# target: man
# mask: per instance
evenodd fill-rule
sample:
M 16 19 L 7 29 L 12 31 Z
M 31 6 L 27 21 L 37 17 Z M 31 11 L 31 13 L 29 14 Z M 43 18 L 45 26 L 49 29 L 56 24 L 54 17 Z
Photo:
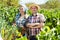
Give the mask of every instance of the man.
M 29 7 L 30 11 L 31 9 L 32 15 L 27 18 L 27 24 L 26 24 L 29 31 L 29 39 L 32 40 L 37 40 L 36 37 L 37 33 L 38 35 L 41 30 L 41 28 L 42 28 L 45 21 L 45 19 L 43 14 L 39 14 L 38 12 L 39 6 L 35 4 L 31 4 Z

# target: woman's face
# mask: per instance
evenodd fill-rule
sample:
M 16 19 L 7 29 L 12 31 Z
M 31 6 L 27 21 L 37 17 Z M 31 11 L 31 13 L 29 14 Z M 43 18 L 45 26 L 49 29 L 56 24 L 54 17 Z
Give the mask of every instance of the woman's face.
M 29 9 L 31 9 L 32 13 L 36 13 L 37 11 L 37 7 L 33 6 Z
M 23 7 L 19 7 L 21 8 L 19 9 L 20 13 L 24 13 L 24 11 Z

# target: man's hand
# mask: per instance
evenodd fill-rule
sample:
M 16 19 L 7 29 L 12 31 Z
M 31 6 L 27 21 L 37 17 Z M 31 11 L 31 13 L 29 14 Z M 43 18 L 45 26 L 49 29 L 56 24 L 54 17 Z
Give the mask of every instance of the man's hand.
M 29 23 L 28 22 L 27 27 L 31 27 L 35 25 L 34 23 Z
M 39 25 L 39 23 L 28 23 L 27 26 L 32 26 Z

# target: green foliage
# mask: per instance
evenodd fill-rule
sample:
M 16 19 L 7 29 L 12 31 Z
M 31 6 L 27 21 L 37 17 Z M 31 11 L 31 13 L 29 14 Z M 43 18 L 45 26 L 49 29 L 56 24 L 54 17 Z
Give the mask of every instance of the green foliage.
M 41 13 L 44 14 L 44 15 L 46 19 L 46 25 L 50 27 L 51 28 L 58 26 L 57 25 L 57 23 L 60 18 L 59 16 L 60 14 L 59 10 L 60 10 L 60 9 L 43 9 L 42 9 L 37 12 Z
M 16 32 L 14 32 L 18 29 L 16 27 L 8 25 L 8 24 L 5 20 L 4 21 L 2 17 L 0 17 L 0 32 L 2 36 L 3 40 L 11 40 L 12 39 L 12 35 L 13 33 L 16 34 Z
M 17 30 L 17 27 L 12 25 L 15 21 L 16 14 L 18 14 L 19 10 L 18 12 L 18 7 L 12 6 L 4 7 L 6 6 L 1 5 L 0 8 L 0 32 L 2 36 L 3 39 L 6 40 L 10 40 L 15 39 L 13 40 L 18 40 L 22 39 L 23 40 L 27 40 L 27 38 L 22 36 L 21 38 L 17 38 L 16 36 L 20 36 L 19 37 L 21 36 L 20 32 L 15 31 Z M 59 21 L 60 23 L 60 16 L 59 18 L 60 14 L 60 9 L 56 8 L 57 9 L 42 9 L 38 10 L 39 13 L 44 14 L 44 15 L 46 19 L 45 25 L 43 29 L 40 33 L 41 34 L 37 35 L 37 38 L 41 40 L 60 40 L 60 26 Z M 27 10 L 27 14 L 30 15 L 31 15 L 31 11 L 29 10 Z M 57 24 L 58 22 L 58 26 Z M 14 39 L 14 37 L 15 37 L 15 38 Z
M 46 29 L 46 27 L 49 27 L 49 26 L 45 26 L 40 33 L 40 34 L 37 35 L 37 37 L 39 40 L 60 40 L 60 38 L 59 39 L 60 35 L 58 34 L 58 29 L 57 28 L 52 28 L 49 32 L 46 32 L 45 28 Z M 47 29 L 49 29 L 49 28 L 47 28 Z M 48 30 L 47 31 L 48 31 Z
M 16 38 L 16 40 L 27 40 L 27 38 L 28 37 L 24 36 L 20 38 Z
M 49 1 L 45 4 L 41 5 L 42 9 L 43 8 L 51 9 L 60 8 L 60 0 L 47 0 Z
M 2 14 L 0 14 L 4 20 L 5 19 L 9 24 L 11 24 L 16 21 L 15 20 L 16 14 L 18 14 L 18 8 L 14 7 L 10 7 L 12 6 L 8 7 L 4 7 L 0 9 L 0 13 Z
M 14 7 L 20 6 L 18 4 L 18 0 L 0 0 L 0 4 L 3 6 L 16 6 Z
M 19 39 L 23 40 L 27 40 L 27 37 L 26 36 L 22 36 L 20 32 L 19 33 L 16 25 L 8 25 L 8 21 L 7 23 L 6 20 L 4 20 L 1 16 L 0 18 L 0 33 L 3 39 L 4 40 L 21 40 Z M 20 37 L 21 35 L 21 39 Z M 18 39 L 18 37 L 19 37 L 19 38 Z

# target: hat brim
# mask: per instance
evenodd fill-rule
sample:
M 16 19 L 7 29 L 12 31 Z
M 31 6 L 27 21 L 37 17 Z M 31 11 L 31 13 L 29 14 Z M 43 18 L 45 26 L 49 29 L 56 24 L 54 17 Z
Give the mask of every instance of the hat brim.
M 30 8 L 34 6 L 37 7 L 38 11 L 40 8 L 40 6 L 36 4 L 31 4 L 30 6 L 29 4 L 29 9 L 32 9 Z

